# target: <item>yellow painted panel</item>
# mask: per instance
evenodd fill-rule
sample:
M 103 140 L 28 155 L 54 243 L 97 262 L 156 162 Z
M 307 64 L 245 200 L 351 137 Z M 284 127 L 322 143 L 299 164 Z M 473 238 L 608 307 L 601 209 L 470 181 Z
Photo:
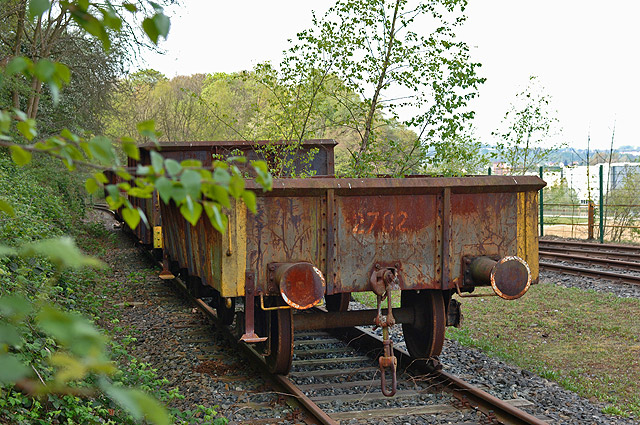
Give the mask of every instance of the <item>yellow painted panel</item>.
M 532 275 L 532 279 L 534 282 L 538 280 L 539 272 L 538 241 L 538 231 L 537 233 L 538 221 L 537 209 L 538 207 L 537 200 L 538 192 L 519 192 L 518 197 L 517 230 L 518 250 L 517 255 L 522 258 L 529 264 Z
M 163 247 L 162 229 L 161 226 L 154 226 L 153 231 L 153 248 L 157 248 L 162 249 Z
M 244 203 L 239 201 L 235 201 L 232 206 L 231 212 L 229 215 L 229 223 L 226 235 L 222 236 L 222 262 L 221 285 L 220 292 L 223 297 L 229 297 L 244 296 L 245 275 L 246 269 L 247 217 L 247 209 Z

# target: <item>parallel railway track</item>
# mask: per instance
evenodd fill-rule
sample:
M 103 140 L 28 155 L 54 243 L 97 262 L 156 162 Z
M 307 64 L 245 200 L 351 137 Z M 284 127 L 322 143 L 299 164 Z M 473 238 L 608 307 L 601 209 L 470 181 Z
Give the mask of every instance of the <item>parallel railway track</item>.
M 628 272 L 640 272 L 640 247 L 631 245 L 611 244 L 602 244 L 574 241 L 540 240 L 540 268 L 548 270 L 571 275 L 610 280 L 615 282 L 636 285 L 640 285 L 640 274 L 632 274 Z

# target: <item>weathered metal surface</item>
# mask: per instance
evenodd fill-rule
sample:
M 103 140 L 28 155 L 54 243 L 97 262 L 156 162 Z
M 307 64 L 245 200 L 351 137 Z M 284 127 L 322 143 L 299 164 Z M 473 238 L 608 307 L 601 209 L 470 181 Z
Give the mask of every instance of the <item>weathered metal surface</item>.
M 281 296 L 288 305 L 299 310 L 305 310 L 318 304 L 324 296 L 326 285 L 324 277 L 321 271 L 311 263 L 303 262 L 297 263 L 289 263 L 271 264 L 268 266 L 269 272 L 269 281 L 277 284 L 279 288 Z
M 326 249 L 326 242 L 323 237 L 323 219 L 327 219 L 323 212 L 322 197 L 265 197 L 259 196 L 256 215 L 248 214 L 247 219 L 247 263 L 249 268 L 256 271 L 256 277 L 257 287 L 264 293 L 279 294 L 277 288 L 268 289 L 268 267 L 269 263 L 304 262 L 319 265 L 321 269 L 327 265 L 324 260 Z
M 245 280 L 245 312 L 244 317 L 245 321 L 244 326 L 244 333 L 239 340 L 249 343 L 255 343 L 267 341 L 268 336 L 260 336 L 255 333 L 255 295 L 254 274 L 251 272 L 247 272 Z
M 158 245 L 153 228 L 162 226 L 162 216 L 171 231 L 164 238 L 170 257 L 190 273 L 201 278 L 205 284 L 212 286 L 227 296 L 241 296 L 244 292 L 244 277 L 246 258 L 235 252 L 234 246 L 246 246 L 245 226 L 246 218 L 246 208 L 240 205 L 238 211 L 232 208 L 231 215 L 236 218 L 231 220 L 234 227 L 230 229 L 231 239 L 221 240 L 218 232 L 207 222 L 204 216 L 194 228 L 180 214 L 175 207 L 162 207 L 155 191 L 150 199 L 131 198 L 130 201 L 134 207 L 141 209 L 147 217 L 152 228 L 148 228 L 142 223 L 133 231 L 142 243 Z M 138 164 L 150 165 L 150 150 L 160 150 L 164 157 L 181 161 L 187 159 L 196 159 L 201 161 L 204 167 L 211 166 L 213 156 L 227 157 L 241 152 L 251 159 L 264 159 L 261 153 L 265 146 L 274 142 L 262 141 L 205 141 L 201 142 L 163 142 L 141 146 L 141 161 L 128 160 L 128 168 L 133 172 Z M 336 141 L 320 139 L 305 141 L 292 160 L 293 166 L 298 173 L 304 167 L 314 171 L 318 175 L 334 174 L 333 151 Z M 303 164 L 307 153 L 313 149 L 319 150 L 308 165 Z M 115 183 L 121 182 L 115 174 L 107 176 Z M 224 259 L 220 251 L 225 253 Z
M 485 193 L 483 194 L 452 194 L 451 201 L 451 213 L 452 217 L 451 234 L 451 251 L 449 259 L 449 283 L 446 285 L 443 278 L 443 289 L 450 289 L 463 285 L 463 277 L 461 273 L 463 257 L 494 256 L 502 257 L 517 254 L 517 193 Z
M 162 230 L 161 226 L 154 226 L 153 229 L 153 248 L 160 249 L 164 248 L 163 247 L 162 234 Z
M 532 282 L 537 282 L 539 277 L 538 216 L 537 212 L 538 198 L 538 192 L 533 191 L 529 192 L 523 192 L 518 194 L 518 210 L 517 214 L 518 236 L 518 246 L 517 255 L 525 260 L 529 265 L 532 277 Z
M 519 298 L 527 292 L 531 283 L 531 274 L 528 264 L 523 260 L 516 256 L 508 256 L 497 261 L 489 257 L 481 256 L 471 259 L 465 259 L 465 263 L 469 261 L 468 272 L 465 270 L 465 284 L 468 285 L 486 286 L 490 285 L 496 294 L 502 298 L 510 300 Z
M 273 191 L 264 193 L 251 181 L 246 185 L 257 190 L 259 212 L 254 216 L 239 202 L 230 209 L 229 231 L 224 237 L 216 232 L 204 216 L 195 227 L 188 224 L 173 205 L 162 207 L 164 245 L 172 259 L 227 297 L 244 296 L 245 270 L 255 273 L 256 294 L 279 295 L 279 288 L 269 284 L 268 267 L 269 263 L 306 262 L 316 265 L 326 277 L 326 295 L 372 290 L 371 272 L 378 263 L 392 268 L 398 263 L 398 286 L 402 289 L 454 289 L 456 284 L 463 286 L 463 257 L 518 255 L 530 263 L 533 280 L 537 279 L 536 193 L 544 183 L 536 176 L 482 176 L 462 178 L 438 178 L 417 176 L 406 178 L 337 179 L 326 177 L 307 179 L 275 179 Z M 228 154 L 235 148 L 245 151 L 249 157 L 257 152 L 251 147 L 260 142 L 196 142 L 192 143 L 160 143 L 163 155 L 177 159 L 198 158 L 207 166 L 212 154 Z M 333 171 L 332 153 L 334 142 L 312 141 L 307 145 L 321 148 L 320 164 L 312 163 L 319 173 Z M 141 209 L 152 214 L 158 203 L 155 198 L 139 201 Z M 144 149 L 141 163 L 149 162 L 149 151 Z
M 376 264 L 402 264 L 399 282 L 400 289 L 410 289 L 416 286 L 429 287 L 439 287 L 439 278 L 435 272 L 438 247 L 435 225 L 437 220 L 437 195 L 425 194 L 418 196 L 405 195 L 391 196 L 337 196 L 337 213 L 335 225 L 337 229 L 337 255 L 338 261 L 334 271 L 336 275 L 332 287 L 328 288 L 328 293 L 355 292 L 373 289 L 370 280 L 371 273 L 363 273 L 374 268 Z
M 537 191 L 543 182 L 535 176 L 513 177 L 496 176 L 475 178 L 343 179 L 276 179 L 275 190 L 267 193 L 258 192 L 258 214 L 248 216 L 248 265 L 257 272 L 257 287 L 265 293 L 274 293 L 266 284 L 266 265 L 272 262 L 305 261 L 319 265 L 327 278 L 327 294 L 372 290 L 370 271 L 378 264 L 401 264 L 399 287 L 403 289 L 454 289 L 457 282 L 462 287 L 462 257 L 467 256 L 496 255 L 501 257 L 518 254 L 521 249 L 518 244 L 524 231 L 533 226 L 529 217 L 533 202 L 521 207 L 518 202 L 521 191 Z M 531 232 L 525 234 L 529 244 L 524 250 L 525 256 L 537 255 L 537 241 L 530 242 Z M 526 217 L 519 222 L 519 213 Z M 483 185 L 475 185 L 480 178 Z
M 371 194 L 375 195 L 402 194 L 416 195 L 428 193 L 433 194 L 441 194 L 445 188 L 450 188 L 452 193 L 504 193 L 535 192 L 546 184 L 536 176 L 481 176 L 459 177 L 441 177 L 409 176 L 404 178 L 343 178 L 321 177 L 309 179 L 274 179 L 273 185 L 274 190 L 265 194 L 265 196 L 281 196 L 282 191 L 292 195 L 315 196 L 319 193 L 324 193 L 329 189 L 334 189 L 336 194 L 350 196 Z M 254 182 L 248 181 L 247 187 L 253 189 L 262 189 Z
M 349 327 L 365 325 L 374 325 L 378 314 L 377 309 L 371 309 L 367 310 L 357 310 L 341 312 L 317 312 L 302 314 L 296 314 L 293 316 L 294 320 L 294 329 L 297 331 L 327 329 Z M 392 311 L 397 324 L 408 323 L 413 324 L 415 320 L 414 307 L 406 307 L 404 308 L 396 308 Z
M 501 259 L 494 267 L 491 273 L 491 285 L 495 293 L 503 299 L 511 300 L 519 298 L 527 292 L 531 283 L 531 273 L 528 264 L 523 260 L 516 256 L 508 256 Z
M 150 164 L 150 150 L 159 150 L 165 158 L 170 158 L 180 161 L 187 159 L 199 159 L 206 168 L 212 165 L 212 156 L 221 157 L 237 156 L 240 152 L 250 160 L 269 160 L 269 147 L 285 144 L 281 141 L 262 141 L 219 141 L 161 142 L 157 144 L 151 143 L 142 145 L 141 163 Z M 285 170 L 285 174 L 291 174 L 294 169 L 297 173 L 307 170 L 313 170 L 316 175 L 334 175 L 334 157 L 333 152 L 336 142 L 330 139 L 314 139 L 303 142 L 298 150 L 285 159 L 293 165 L 293 170 Z M 307 161 L 310 150 L 317 150 L 311 161 Z M 238 164 L 239 168 L 246 168 L 248 165 Z

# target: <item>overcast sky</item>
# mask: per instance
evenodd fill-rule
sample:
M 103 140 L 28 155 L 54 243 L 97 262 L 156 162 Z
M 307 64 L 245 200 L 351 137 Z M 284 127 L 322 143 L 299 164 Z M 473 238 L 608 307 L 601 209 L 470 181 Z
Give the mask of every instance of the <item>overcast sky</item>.
M 552 99 L 563 129 L 563 139 L 573 148 L 586 148 L 588 132 L 590 128 L 592 148 L 608 149 L 615 119 L 615 146 L 640 145 L 636 124 L 640 119 L 640 65 L 638 43 L 640 39 L 640 0 L 614 0 L 606 2 L 591 0 L 470 0 L 467 10 L 468 20 L 459 34 L 472 47 L 472 59 L 483 64 L 480 74 L 488 79 L 480 89 L 480 97 L 475 102 L 477 137 L 486 142 L 491 141 L 490 131 L 496 129 L 516 94 L 526 86 L 530 75 L 537 75 Z M 231 72 L 252 68 L 256 63 L 267 60 L 278 63 L 289 39 L 311 25 L 311 9 L 322 15 L 335 0 L 238 0 L 232 1 L 182 0 L 182 7 L 170 11 L 172 25 L 168 40 L 161 45 L 168 52 L 164 55 L 145 55 L 146 66 L 160 71 L 169 77 L 196 73 Z

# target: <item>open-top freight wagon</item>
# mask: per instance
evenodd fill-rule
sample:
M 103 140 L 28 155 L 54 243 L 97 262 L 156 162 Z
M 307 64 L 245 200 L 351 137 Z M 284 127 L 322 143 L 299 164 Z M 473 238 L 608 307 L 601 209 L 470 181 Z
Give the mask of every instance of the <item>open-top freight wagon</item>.
M 127 169 L 134 174 L 138 165 L 151 165 L 150 151 L 155 150 L 161 151 L 164 158 L 170 158 L 180 162 L 184 160 L 199 160 L 204 168 L 210 167 L 215 159 L 221 159 L 233 156 L 244 156 L 249 160 L 264 159 L 265 151 L 275 148 L 283 142 L 261 141 L 202 141 L 180 142 L 163 141 L 156 143 L 151 143 L 140 146 L 140 161 L 127 158 Z M 313 139 L 302 143 L 297 151 L 291 154 L 291 163 L 299 172 L 305 169 L 311 170 L 320 175 L 329 175 L 334 173 L 334 158 L 333 149 L 336 144 L 335 140 L 319 139 Z M 131 197 L 129 200 L 134 208 L 139 208 L 145 213 L 149 226 L 141 225 L 131 230 L 143 245 L 159 249 L 163 247 L 162 228 L 162 217 L 160 213 L 160 201 L 158 195 L 156 191 L 151 198 L 141 198 Z M 121 182 L 119 177 L 114 173 L 106 173 L 110 184 L 116 184 Z M 118 210 L 117 217 L 123 222 Z
M 227 323 L 233 321 L 237 305 L 243 334 L 241 339 L 263 351 L 268 367 L 275 372 L 285 374 L 291 369 L 294 331 L 376 324 L 383 328 L 385 352 L 380 358 L 380 369 L 395 374 L 396 363 L 388 336 L 387 327 L 401 323 L 407 348 L 412 357 L 435 360 L 442 350 L 446 325 L 459 325 L 461 319 L 460 304 L 452 295 L 469 296 L 478 286 L 491 286 L 495 294 L 506 299 L 515 299 L 523 295 L 538 278 L 537 193 L 545 184 L 537 176 L 509 176 L 366 178 L 356 179 L 321 176 L 313 178 L 275 178 L 272 192 L 263 192 L 257 185 L 247 184 L 257 194 L 257 214 L 252 214 L 242 202 L 235 202 L 228 211 L 229 225 L 227 234 L 217 232 L 205 216 L 194 227 L 188 223 L 173 204 L 160 204 L 164 253 L 177 267 L 188 272 L 195 292 L 212 296 L 219 315 Z M 378 296 L 378 309 L 348 311 L 350 293 L 372 291 Z M 326 159 L 318 162 L 328 174 L 333 172 Z M 399 296 L 401 307 L 391 309 L 392 301 Z M 326 309 L 309 310 L 325 300 Z M 180 152 L 180 144 L 174 144 L 173 151 Z

